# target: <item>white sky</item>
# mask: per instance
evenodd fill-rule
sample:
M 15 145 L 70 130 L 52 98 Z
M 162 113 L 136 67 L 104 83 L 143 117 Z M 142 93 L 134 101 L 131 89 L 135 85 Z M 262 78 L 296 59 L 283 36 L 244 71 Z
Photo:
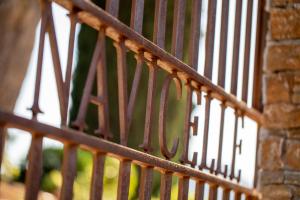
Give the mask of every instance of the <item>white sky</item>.
M 42 80 L 40 98 L 40 106 L 44 114 L 38 115 L 38 119 L 43 122 L 59 127 L 60 123 L 60 118 L 57 93 L 54 76 L 52 60 L 48 39 L 46 36 L 42 76 Z M 252 187 L 252 183 L 254 168 L 254 161 L 256 137 L 256 124 L 252 121 L 245 118 L 245 128 L 243 129 L 239 125 L 239 139 L 243 139 L 243 147 L 242 156 L 237 156 L 236 169 L 242 169 L 242 184 Z M 31 112 L 26 109 L 31 107 L 33 101 L 35 74 L 36 69 L 39 31 L 39 25 L 37 28 L 35 43 L 30 62 L 29 67 L 15 110 L 15 114 L 29 118 L 31 117 Z M 61 61 L 64 73 L 67 59 L 68 39 L 70 26 L 66 11 L 60 7 L 54 4 L 53 9 L 54 18 L 58 42 Z M 30 134 L 19 134 L 21 130 L 11 129 L 9 134 L 15 137 L 14 142 L 7 147 L 8 156 L 14 164 L 18 164 L 23 157 L 24 159 L 30 144 Z M 208 166 L 212 158 L 216 158 L 218 145 L 219 130 L 220 110 L 218 101 L 213 101 L 211 109 L 208 155 Z M 224 136 L 223 155 L 223 163 L 230 164 L 232 151 L 234 118 L 233 111 L 226 112 L 226 119 Z M 201 155 L 203 126 L 204 118 L 204 105 L 196 107 L 193 115 L 199 116 L 199 127 L 198 131 L 199 135 L 191 138 L 191 148 L 190 152 L 195 151 L 199 153 L 198 161 L 200 161 Z M 230 0 L 229 19 L 228 48 L 227 71 L 226 77 L 230 77 L 231 69 L 233 32 L 235 9 L 235 2 Z M 200 38 L 199 68 L 198 70 L 201 75 L 203 72 L 204 59 L 204 44 L 205 38 Z M 221 1 L 217 1 L 218 3 L 217 7 L 216 38 L 220 36 Z M 244 28 L 246 20 L 245 14 L 246 4 L 247 1 L 243 1 L 243 8 L 242 29 L 241 36 L 244 37 L 245 33 Z M 47 139 L 43 140 L 45 145 L 62 145 L 52 140 Z M 201 26 L 202 32 L 205 32 L 206 26 L 206 17 L 202 17 Z M 213 76 L 213 82 L 216 83 L 217 79 L 217 67 L 214 67 Z M 219 38 L 215 40 L 215 55 L 218 55 Z M 207 0 L 203 2 L 203 13 L 207 13 Z M 241 42 L 241 58 L 243 58 L 244 46 L 244 42 Z M 230 78 L 227 78 L 226 89 L 229 92 Z M 219 56 L 215 56 L 214 62 L 214 66 L 217 66 Z M 75 52 L 74 56 L 76 61 L 77 54 L 76 49 L 77 41 L 75 41 Z M 253 72 L 253 63 L 250 62 L 250 72 Z M 253 21 L 253 30 L 255 30 L 256 22 L 256 18 Z M 251 93 L 252 87 L 249 87 L 249 98 L 251 98 Z M 252 78 L 251 75 L 249 85 L 252 86 Z M 254 0 L 254 6 L 257 7 L 257 0 Z M 240 85 L 238 94 L 240 97 L 241 89 Z M 79 26 L 77 26 L 76 34 L 78 34 Z M 239 64 L 243 64 L 243 59 L 241 59 Z M 251 57 L 253 58 L 253 47 Z M 254 31 L 251 36 L 254 37 Z M 243 72 L 240 69 L 240 74 Z

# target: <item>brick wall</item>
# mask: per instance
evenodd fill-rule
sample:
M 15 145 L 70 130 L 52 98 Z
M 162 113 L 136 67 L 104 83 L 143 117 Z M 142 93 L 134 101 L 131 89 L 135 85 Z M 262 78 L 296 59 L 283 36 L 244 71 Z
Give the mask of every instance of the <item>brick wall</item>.
M 296 200 L 300 200 L 300 0 L 269 0 L 266 8 L 269 13 L 269 19 L 267 40 L 265 52 L 263 83 L 263 100 L 264 106 L 265 124 L 260 133 L 260 142 L 258 155 L 259 175 L 258 186 L 263 195 L 263 200 L 286 200 L 291 199 Z

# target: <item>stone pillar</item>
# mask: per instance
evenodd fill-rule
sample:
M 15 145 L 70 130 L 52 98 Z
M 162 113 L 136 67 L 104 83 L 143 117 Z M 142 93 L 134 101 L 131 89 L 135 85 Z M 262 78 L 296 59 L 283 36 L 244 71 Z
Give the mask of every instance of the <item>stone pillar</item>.
M 258 184 L 258 189 L 262 192 L 264 200 L 300 200 L 300 0 L 268 0 L 267 11 L 269 15 L 268 32 L 265 52 L 263 80 L 263 96 L 265 123 L 260 133 L 260 142 L 258 156 L 259 177 Z

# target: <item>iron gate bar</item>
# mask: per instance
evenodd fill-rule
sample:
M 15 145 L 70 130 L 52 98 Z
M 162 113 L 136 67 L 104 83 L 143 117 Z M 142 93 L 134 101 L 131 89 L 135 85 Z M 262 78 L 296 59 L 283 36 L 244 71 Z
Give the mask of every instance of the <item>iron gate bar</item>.
M 264 10 L 266 2 L 266 0 L 260 0 L 258 1 L 258 5 L 257 14 L 258 12 L 257 19 L 256 39 L 255 43 L 256 43 L 254 59 L 253 90 L 252 95 L 253 93 L 252 102 L 252 107 L 260 111 L 262 111 L 262 102 L 261 95 L 262 77 L 263 55 L 265 45 L 268 23 L 268 13 Z
M 165 45 L 165 41 L 166 23 L 167 3 L 167 0 L 155 0 L 155 8 L 154 23 L 153 42 L 159 46 L 160 48 L 164 49 Z
M 218 82 L 218 85 L 222 87 L 223 88 L 225 88 L 226 67 L 227 47 L 228 28 L 229 8 L 229 1 L 222 1 L 221 21 L 220 38 L 219 60 Z
M 199 88 L 200 85 L 203 91 L 211 91 L 212 97 L 221 101 L 225 101 L 227 106 L 238 109 L 246 116 L 260 124 L 263 124 L 263 117 L 261 113 L 254 109 L 249 107 L 243 102 L 238 101 L 234 95 L 228 94 L 225 90 L 218 86 L 213 84 L 211 81 L 197 73 L 194 69 L 168 53 L 140 35 L 113 17 L 109 15 L 103 10 L 87 0 L 53 0 L 69 10 L 72 10 L 73 6 L 82 11 L 78 11 L 77 15 L 78 19 L 94 28 L 98 30 L 101 24 L 107 26 L 106 31 L 106 35 L 116 41 L 118 40 L 121 35 L 126 38 L 125 43 L 126 47 L 137 53 L 141 50 L 144 50 L 144 57 L 149 60 L 155 56 L 157 59 L 157 65 L 162 68 L 171 73 L 175 69 L 180 79 L 191 79 L 191 85 L 195 88 Z
M 200 35 L 201 13 L 202 1 L 203 0 L 192 0 L 192 6 L 191 21 L 190 34 L 189 38 L 188 63 L 193 69 L 197 70 L 198 64 L 199 45 L 200 39 L 199 41 Z
M 241 25 L 242 11 L 242 7 L 243 1 L 238 1 L 240 0 L 236 1 L 235 20 L 234 30 L 234 34 L 233 53 L 232 62 L 231 81 L 231 87 L 230 92 L 234 95 L 238 94 L 237 93 L 238 72 L 239 70 L 239 61 L 240 45 L 240 41 Z
M 209 0 L 208 3 L 208 14 L 207 19 L 208 17 L 207 24 L 207 28 L 206 32 L 210 34 L 206 34 L 205 51 L 205 55 L 204 72 L 204 76 L 211 80 L 212 78 L 213 65 L 214 51 L 215 31 L 216 16 L 217 2 L 216 0 Z
M 177 58 L 181 60 L 183 56 L 183 52 L 184 32 L 185 18 L 186 0 L 174 0 L 174 13 L 173 22 L 172 41 L 172 49 L 171 51 L 173 55 Z
M 253 0 L 248 0 L 247 3 L 247 13 L 246 24 L 246 28 L 245 33 L 246 31 L 245 40 L 244 61 L 242 88 L 242 100 L 245 102 L 247 102 L 248 96 L 248 90 L 249 72 L 250 59 L 251 41 L 252 23 L 253 2 Z
M 6 128 L 16 128 L 33 133 L 40 136 L 50 138 L 64 143 L 68 145 L 75 145 L 92 152 L 97 151 L 107 153 L 107 155 L 121 159 L 129 160 L 136 164 L 143 166 L 149 166 L 161 171 L 172 172 L 179 175 L 189 175 L 191 179 L 198 181 L 204 181 L 207 183 L 215 184 L 219 186 L 255 197 L 258 197 L 259 193 L 254 190 L 250 189 L 229 181 L 201 171 L 179 164 L 156 157 L 133 149 L 98 138 L 84 134 L 83 132 L 78 131 L 67 128 L 58 128 L 32 120 L 26 119 L 0 110 L 0 123 L 5 124 Z

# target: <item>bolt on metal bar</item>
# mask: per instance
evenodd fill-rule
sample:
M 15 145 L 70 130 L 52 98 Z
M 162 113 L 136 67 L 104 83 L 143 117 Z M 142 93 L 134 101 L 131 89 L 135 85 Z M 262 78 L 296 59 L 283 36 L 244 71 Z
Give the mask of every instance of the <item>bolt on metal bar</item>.
M 253 0 L 248 0 L 247 3 L 247 10 L 246 27 L 245 46 L 244 59 L 244 63 L 242 87 L 242 100 L 245 102 L 247 102 L 248 96 L 248 90 L 249 72 L 250 56 L 251 44 L 251 40 L 252 24 L 252 20 L 253 4 Z

